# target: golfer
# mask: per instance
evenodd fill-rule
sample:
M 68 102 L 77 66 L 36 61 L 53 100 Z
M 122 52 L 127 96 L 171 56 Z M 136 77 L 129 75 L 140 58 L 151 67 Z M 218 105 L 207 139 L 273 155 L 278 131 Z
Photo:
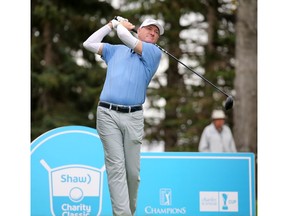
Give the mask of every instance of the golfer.
M 82 44 L 88 50 L 102 56 L 107 65 L 107 70 L 105 82 L 100 96 L 100 100 L 97 109 L 97 130 L 104 146 L 105 162 L 108 178 L 109 189 L 113 211 L 113 215 L 122 216 L 129 216 L 134 215 L 136 208 L 137 197 L 140 178 L 140 149 L 144 132 L 144 120 L 142 106 L 145 100 L 147 88 L 159 65 L 162 53 L 154 44 L 158 41 L 159 37 L 165 32 L 160 23 L 153 19 L 146 19 L 137 30 L 138 38 L 133 36 L 130 31 L 136 27 L 126 19 L 119 16 L 95 32 Z M 111 44 L 102 42 L 103 38 L 110 33 L 114 28 L 119 38 L 124 44 Z

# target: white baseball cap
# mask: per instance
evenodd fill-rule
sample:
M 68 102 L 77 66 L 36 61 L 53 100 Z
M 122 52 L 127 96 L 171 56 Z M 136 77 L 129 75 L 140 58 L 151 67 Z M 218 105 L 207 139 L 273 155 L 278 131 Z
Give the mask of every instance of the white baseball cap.
M 164 32 L 164 29 L 160 23 L 154 19 L 149 19 L 151 18 L 144 20 L 140 27 L 141 28 L 145 26 L 153 25 L 157 26 L 157 27 L 159 30 L 161 36 Z
M 211 117 L 213 120 L 216 119 L 225 119 L 225 113 L 221 110 L 213 110 Z

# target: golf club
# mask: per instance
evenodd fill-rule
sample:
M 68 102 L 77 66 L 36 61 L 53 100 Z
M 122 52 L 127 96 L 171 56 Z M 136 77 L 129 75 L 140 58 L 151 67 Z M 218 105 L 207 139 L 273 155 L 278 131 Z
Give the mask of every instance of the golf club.
M 190 68 L 178 59 L 163 48 L 161 47 L 157 44 L 155 44 L 160 50 L 166 54 L 171 57 L 179 63 L 183 65 L 186 68 L 201 78 L 215 88 L 220 92 L 224 94 L 227 97 L 225 103 L 224 108 L 225 106 L 225 110 L 228 110 L 232 108 L 233 106 L 233 97 L 222 90 L 216 86 L 211 82 L 201 75 L 195 71 Z M 137 34 L 137 30 L 136 29 L 132 29 L 133 32 Z M 117 17 L 113 18 L 117 20 Z
M 165 53 L 171 57 L 179 63 L 181 64 L 189 70 L 191 71 L 198 76 L 211 85 L 226 96 L 227 96 L 224 107 L 225 107 L 226 110 L 228 110 L 232 108 L 233 106 L 233 100 L 232 96 L 228 95 L 227 93 L 220 89 L 211 82 L 201 75 L 196 72 L 190 68 L 167 51 L 163 48 L 161 47 L 157 44 L 154 45 L 157 46 L 161 51 Z
M 174 56 L 164 49 L 157 44 L 154 45 L 157 46 L 161 51 L 165 53 L 171 57 L 179 63 L 181 64 L 189 70 L 191 71 L 198 76 L 215 88 L 226 96 L 227 96 L 224 107 L 225 107 L 225 110 L 228 110 L 232 108 L 233 106 L 233 100 L 232 96 L 227 94 L 227 93 L 220 89 L 211 82 L 204 77 L 193 70 L 186 65 L 182 62 L 179 60 Z

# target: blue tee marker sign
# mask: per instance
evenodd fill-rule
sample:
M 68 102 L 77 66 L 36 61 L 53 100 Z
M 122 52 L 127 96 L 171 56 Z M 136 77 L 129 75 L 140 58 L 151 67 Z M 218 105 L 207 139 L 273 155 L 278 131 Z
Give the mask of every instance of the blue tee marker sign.
M 222 216 L 255 216 L 255 186 L 254 153 L 229 153 L 167 152 L 159 153 L 141 153 L 141 179 L 139 189 L 137 208 L 135 216 L 156 215 Z M 112 216 L 112 211 L 104 160 L 103 146 L 96 130 L 92 128 L 81 126 L 67 126 L 54 129 L 43 134 L 31 143 L 31 216 L 39 216 L 93 216 Z
M 31 147 L 31 216 L 41 215 L 46 216 L 52 215 L 59 216 L 70 216 L 111 215 L 111 207 L 107 185 L 107 180 L 104 163 L 104 156 L 102 144 L 96 130 L 88 127 L 76 126 L 67 126 L 54 129 L 45 133 L 32 142 Z
M 137 209 L 137 215 L 180 215 L 211 216 L 215 215 L 252 216 L 256 216 L 255 203 L 254 154 L 250 153 L 200 153 L 196 152 L 192 153 L 188 152 L 165 152 L 161 153 L 142 153 L 141 158 L 141 181 L 139 191 L 139 197 Z

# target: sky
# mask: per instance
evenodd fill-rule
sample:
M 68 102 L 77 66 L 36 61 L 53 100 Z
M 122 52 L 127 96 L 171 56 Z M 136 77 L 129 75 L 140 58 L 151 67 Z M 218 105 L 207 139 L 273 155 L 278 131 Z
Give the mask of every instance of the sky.
M 1 149 L 0 153 L 1 167 L 1 177 L 0 184 L 2 201 L 1 215 L 17 215 L 26 216 L 30 215 L 30 101 L 30 6 L 27 1 L 19 0 L 15 8 L 15 1 L 5 1 L 5 7 L 2 3 L 0 16 L 1 28 L 1 82 L 0 88 L 1 98 Z M 287 41 L 288 35 L 285 21 L 287 12 L 286 1 L 276 0 L 272 1 L 258 1 L 258 128 L 258 161 L 259 169 L 258 183 L 259 189 L 258 198 L 259 216 L 281 215 L 287 211 L 287 166 L 288 162 L 287 149 L 287 98 L 287 49 Z

